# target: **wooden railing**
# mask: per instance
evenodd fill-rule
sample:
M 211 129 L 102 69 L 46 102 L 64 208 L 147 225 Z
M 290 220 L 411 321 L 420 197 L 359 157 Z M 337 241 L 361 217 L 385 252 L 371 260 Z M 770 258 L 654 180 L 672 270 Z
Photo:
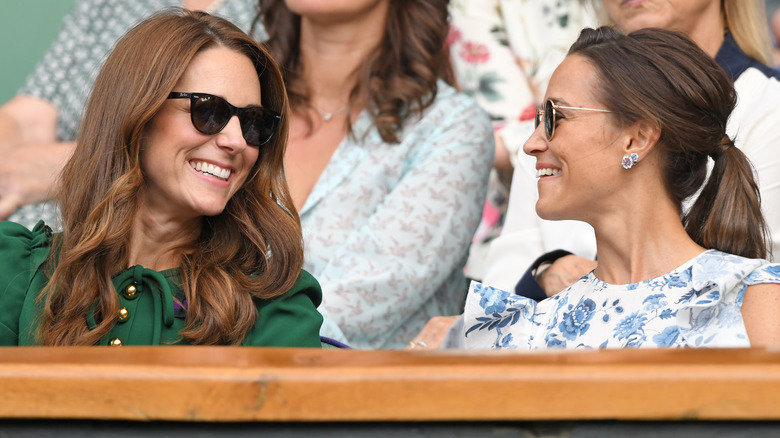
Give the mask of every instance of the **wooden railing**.
M 761 349 L 729 350 L 643 350 L 518 353 L 507 352 L 365 351 L 223 347 L 87 347 L 54 348 L 36 347 L 32 348 L 0 348 L 0 418 L 143 420 L 241 422 L 246 421 L 535 421 L 612 419 L 627 420 L 780 420 L 780 352 Z

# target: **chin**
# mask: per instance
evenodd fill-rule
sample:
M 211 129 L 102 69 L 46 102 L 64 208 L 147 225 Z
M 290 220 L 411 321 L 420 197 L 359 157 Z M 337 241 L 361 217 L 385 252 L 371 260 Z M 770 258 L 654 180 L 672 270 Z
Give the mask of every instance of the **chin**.
M 554 220 L 550 210 L 539 204 L 538 202 L 535 208 L 536 212 L 539 217 L 546 220 Z
M 212 204 L 206 205 L 201 205 L 197 207 L 196 211 L 197 211 L 203 216 L 216 216 L 220 214 L 224 211 L 226 207 L 226 203 L 216 203 Z
M 536 212 L 539 217 L 543 219 L 553 221 L 564 220 L 573 219 L 564 212 L 558 208 L 554 208 L 554 206 L 546 205 L 540 202 L 537 202 L 536 207 Z
M 651 16 L 636 16 L 626 20 L 624 23 L 624 26 L 620 26 L 625 33 L 629 33 L 638 30 L 651 27 L 665 28 L 665 23 L 658 20 Z

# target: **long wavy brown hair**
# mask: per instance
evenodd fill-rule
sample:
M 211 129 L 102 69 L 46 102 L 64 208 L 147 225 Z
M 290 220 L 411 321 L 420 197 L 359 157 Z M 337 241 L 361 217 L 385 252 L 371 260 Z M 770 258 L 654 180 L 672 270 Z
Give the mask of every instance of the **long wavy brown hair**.
M 751 258 L 766 258 L 768 254 L 768 231 L 761 211 L 759 190 L 750 161 L 726 133 L 728 119 L 736 104 L 737 96 L 732 83 L 717 63 L 683 33 L 659 29 L 641 29 L 625 35 L 610 27 L 584 29 L 569 52 L 586 58 L 596 69 L 599 82 L 604 85 L 598 98 L 619 126 L 628 126 L 641 120 L 650 121 L 660 128 L 659 145 L 665 188 L 680 210 L 682 221 L 689 236 L 701 246 Z M 683 211 L 683 202 L 701 190 L 700 194 L 689 211 Z M 708 158 L 713 158 L 714 164 L 708 178 Z
M 283 165 L 288 129 L 289 108 L 280 71 L 271 56 L 253 40 L 228 21 L 203 13 L 171 8 L 157 14 L 130 30 L 118 43 L 99 74 L 87 106 L 74 154 L 62 173 L 58 199 L 62 210 L 63 232 L 56 237 L 46 266 L 52 278 L 40 297 L 46 300 L 38 335 L 45 345 L 94 345 L 113 328 L 119 301 L 111 278 L 128 267 L 128 241 L 134 216 L 143 206 L 138 204 L 138 195 L 144 184 L 140 155 L 148 126 L 197 53 L 211 47 L 222 46 L 246 55 L 255 64 L 262 91 L 262 105 L 283 114 L 282 124 L 269 142 L 263 145 L 250 175 L 219 216 L 203 217 L 201 236 L 188 246 L 180 248 L 182 284 L 188 304 L 185 329 L 180 333 L 183 341 L 195 344 L 238 344 L 256 322 L 257 312 L 252 298 L 270 298 L 281 295 L 295 283 L 303 262 L 303 246 L 299 219 L 288 191 Z M 85 316 L 94 305 L 97 328 L 89 330 Z
M 389 143 L 397 143 L 399 132 L 405 119 L 416 114 L 421 115 L 424 110 L 434 102 L 437 91 L 437 82 L 440 78 L 454 87 L 455 79 L 448 51 L 445 42 L 449 27 L 448 0 L 393 0 L 389 8 L 384 37 L 377 48 L 362 64 L 355 73 L 358 80 L 349 95 L 349 105 L 354 106 L 360 98 L 365 99 L 372 120 L 383 140 Z M 309 102 L 309 90 L 303 79 L 299 45 L 301 17 L 291 12 L 282 0 L 259 0 L 259 12 L 255 22 L 262 21 L 269 38 L 266 42 L 272 54 L 282 68 L 292 109 L 305 116 L 312 126 L 306 112 Z M 348 121 L 348 132 L 352 132 Z

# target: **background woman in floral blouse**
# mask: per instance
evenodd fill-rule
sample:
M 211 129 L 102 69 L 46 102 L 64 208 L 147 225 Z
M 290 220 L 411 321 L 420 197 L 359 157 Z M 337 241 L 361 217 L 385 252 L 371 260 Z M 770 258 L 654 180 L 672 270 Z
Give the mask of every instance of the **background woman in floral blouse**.
M 751 164 L 726 133 L 727 121 L 737 101 L 734 86 L 717 63 L 683 34 L 657 29 L 638 30 L 626 36 L 611 28 L 585 29 L 549 82 L 545 103 L 537 116 L 538 127 L 523 149 L 537 160 L 539 198 L 535 208 L 541 217 L 552 220 L 573 219 L 587 222 L 595 228 L 599 258 L 597 268 L 560 294 L 539 302 L 475 283 L 468 296 L 461 336 L 468 348 L 590 348 L 659 346 L 730 347 L 780 344 L 780 265 L 767 263 L 767 233 Z M 702 190 L 691 210 L 683 211 L 683 201 Z M 714 159 L 714 169 L 707 179 L 707 158 Z
M 488 175 L 493 159 L 493 135 L 488 115 L 470 98 L 455 91 L 449 55 L 444 47 L 448 26 L 447 0 L 364 0 L 345 2 L 312 2 L 296 0 L 262 0 L 259 6 L 272 53 L 283 67 L 292 110 L 290 141 L 285 159 L 288 181 L 302 222 L 306 254 L 304 266 L 322 285 L 324 299 L 319 309 L 325 317 L 322 334 L 361 348 L 399 348 L 407 344 L 431 316 L 459 313 L 467 289 L 463 271 L 470 241 L 478 224 L 485 198 Z

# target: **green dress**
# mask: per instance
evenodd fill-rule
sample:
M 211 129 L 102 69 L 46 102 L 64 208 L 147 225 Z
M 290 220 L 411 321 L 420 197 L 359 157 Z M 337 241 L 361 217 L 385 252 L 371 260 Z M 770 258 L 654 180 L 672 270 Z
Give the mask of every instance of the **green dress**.
M 52 232 L 41 220 L 32 231 L 14 222 L 0 222 L 0 345 L 35 345 L 35 333 L 43 305 L 37 297 L 49 280 L 42 268 L 51 248 Z M 115 327 L 100 341 L 101 345 L 151 345 L 182 344 L 179 333 L 184 327 L 186 310 L 179 305 L 184 296 L 178 284 L 178 268 L 158 272 L 138 265 L 117 274 L 113 279 L 114 288 L 118 291 L 120 310 Z M 290 290 L 281 296 L 270 300 L 253 299 L 258 312 L 257 322 L 243 340 L 242 345 L 286 347 L 320 347 L 319 331 L 323 318 L 317 310 L 322 298 L 320 285 L 307 271 L 301 271 L 299 278 Z M 91 315 L 85 315 L 87 325 L 93 328 L 95 323 Z

